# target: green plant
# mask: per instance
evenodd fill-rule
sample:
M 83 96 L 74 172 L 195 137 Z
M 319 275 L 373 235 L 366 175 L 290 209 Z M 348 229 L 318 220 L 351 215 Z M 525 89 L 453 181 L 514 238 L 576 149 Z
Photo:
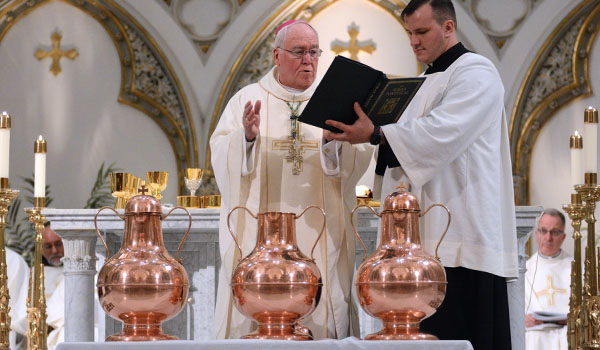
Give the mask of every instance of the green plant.
M 114 167 L 115 163 L 110 164 L 105 170 L 104 168 L 105 166 L 104 161 L 98 170 L 96 180 L 92 188 L 90 196 L 85 205 L 84 208 L 100 208 L 104 206 L 111 206 L 114 202 L 110 185 L 110 173 L 119 171 L 122 169 Z

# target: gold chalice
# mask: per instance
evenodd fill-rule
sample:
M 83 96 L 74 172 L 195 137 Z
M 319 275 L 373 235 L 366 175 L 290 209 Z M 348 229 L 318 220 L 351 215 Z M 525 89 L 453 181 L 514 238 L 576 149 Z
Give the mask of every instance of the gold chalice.
M 132 184 L 129 192 L 126 198 L 127 201 L 134 196 L 138 195 L 139 193 L 140 184 L 141 180 L 140 178 L 136 176 L 132 176 Z
M 110 176 L 111 187 L 112 195 L 117 198 L 115 205 L 115 209 L 124 209 L 127 201 L 127 197 L 129 194 L 133 185 L 132 180 L 132 175 L 129 173 L 111 173 Z
M 195 196 L 195 192 L 200 188 L 201 182 L 204 170 L 197 168 L 186 168 L 185 171 L 185 184 L 190 193 L 191 196 Z
M 159 200 L 162 198 L 161 192 L 165 190 L 167 186 L 168 180 L 168 172 L 162 171 L 149 171 L 146 173 L 147 177 L 147 182 L 149 186 L 152 196 Z

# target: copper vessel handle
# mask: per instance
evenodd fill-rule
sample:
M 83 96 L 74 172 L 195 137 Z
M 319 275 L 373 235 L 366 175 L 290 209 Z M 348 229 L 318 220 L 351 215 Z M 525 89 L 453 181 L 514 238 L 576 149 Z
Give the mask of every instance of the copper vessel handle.
M 295 220 L 301 217 L 308 209 L 315 208 L 320 210 L 323 216 L 323 225 L 321 231 L 316 240 L 311 250 L 311 259 L 314 263 L 314 256 L 313 254 L 317 244 L 321 237 L 326 227 L 326 215 L 323 209 L 315 205 L 310 205 L 305 208 L 300 214 L 295 216 Z
M 107 259 L 110 258 L 109 248 L 108 247 L 104 239 L 99 231 L 97 224 L 97 218 L 99 214 L 102 210 L 107 209 L 113 210 L 113 212 L 123 220 L 125 220 L 125 218 L 120 215 L 113 207 L 106 206 L 101 208 L 100 209 L 95 216 L 94 221 L 96 231 L 106 250 L 107 256 L 106 254 Z
M 188 228 L 178 247 L 177 252 L 176 258 L 179 263 L 181 264 L 182 262 L 180 256 L 180 250 L 183 244 L 187 238 L 192 226 L 192 217 L 190 213 L 186 208 L 179 206 L 172 208 L 165 216 L 161 218 L 161 221 L 168 217 L 173 211 L 177 209 L 181 209 L 185 211 L 188 215 L 189 219 L 189 223 Z
M 451 222 L 451 214 L 449 210 L 445 205 L 437 203 L 438 204 L 433 204 L 428 208 L 421 214 L 419 216 L 421 217 L 427 214 L 428 211 L 432 208 L 436 206 L 444 208 L 447 211 L 448 215 L 448 222 L 445 230 L 437 245 L 436 244 L 435 254 L 435 258 L 439 261 L 441 260 L 440 259 L 438 255 L 438 249 L 448 230 Z
M 243 253 L 241 247 L 238 242 L 235 236 L 235 235 L 231 229 L 230 222 L 230 217 L 235 210 L 239 209 L 243 209 L 247 211 L 254 219 L 258 219 L 258 217 L 254 214 L 247 208 L 242 206 L 236 206 L 230 211 L 227 217 L 227 221 L 228 229 L 240 253 L 240 260 L 243 256 Z
M 366 259 L 367 255 L 367 250 L 366 246 L 364 242 L 358 233 L 355 227 L 353 218 L 356 210 L 361 207 L 365 207 L 370 209 L 374 214 L 380 218 L 381 218 L 381 214 L 378 214 L 372 207 L 362 204 L 364 205 L 359 205 L 355 207 L 351 213 L 351 224 L 354 232 L 356 236 L 359 240 L 364 250 L 364 255 L 362 259 L 363 262 Z

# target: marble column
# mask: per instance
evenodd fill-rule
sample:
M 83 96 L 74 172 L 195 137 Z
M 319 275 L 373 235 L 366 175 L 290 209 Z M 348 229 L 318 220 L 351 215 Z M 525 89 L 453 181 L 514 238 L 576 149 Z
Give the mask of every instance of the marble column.
M 507 288 L 509 301 L 510 326 L 511 336 L 512 350 L 525 350 L 525 300 L 524 281 L 526 269 L 526 262 L 528 258 L 526 251 L 526 243 L 532 231 L 536 226 L 536 219 L 542 213 L 543 208 L 539 206 L 517 206 L 516 211 L 517 234 L 518 246 L 518 260 L 519 274 L 518 279 L 511 281 L 507 284 Z
M 96 259 L 95 250 L 97 235 L 93 226 L 93 217 L 87 213 L 83 217 L 74 210 L 65 215 L 65 211 L 56 209 L 44 209 L 43 213 L 51 223 L 52 228 L 63 240 L 65 254 L 63 258 L 65 291 L 65 298 L 64 313 L 69 316 L 65 318 L 65 342 L 94 342 L 94 301 L 95 287 L 94 278 L 96 271 Z M 83 227 L 79 225 L 73 225 L 74 221 L 82 221 L 89 223 Z M 83 320 L 93 320 L 88 322 Z

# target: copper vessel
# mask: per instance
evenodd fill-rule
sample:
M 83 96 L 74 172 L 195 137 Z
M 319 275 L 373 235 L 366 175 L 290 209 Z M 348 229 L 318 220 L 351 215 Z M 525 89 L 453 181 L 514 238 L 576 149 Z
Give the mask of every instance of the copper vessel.
M 258 323 L 258 331 L 241 338 L 248 339 L 312 340 L 309 328 L 297 324 L 300 320 L 313 312 L 319 302 L 322 285 L 321 275 L 313 256 L 314 249 L 325 228 L 325 213 L 320 207 L 309 206 L 298 215 L 292 213 L 268 212 L 255 215 L 244 207 L 234 207 L 228 215 L 228 228 L 242 257 L 242 250 L 231 228 L 229 219 L 235 210 L 244 209 L 254 218 L 258 220 L 257 242 L 253 251 L 239 262 L 233 273 L 231 282 L 234 304 L 240 312 Z M 323 215 L 323 226 L 313 246 L 310 260 L 301 252 L 296 244 L 295 229 L 295 219 L 299 218 L 310 208 L 319 209 Z
M 105 312 L 124 323 L 123 332 L 106 337 L 106 341 L 128 341 L 173 340 L 178 338 L 162 332 L 161 323 L 174 317 L 181 311 L 187 298 L 189 286 L 188 277 L 179 257 L 180 250 L 191 228 L 192 218 L 186 208 L 178 207 L 171 209 L 163 218 L 160 201 L 153 197 L 142 194 L 131 198 L 125 207 L 125 217 L 120 216 L 112 207 L 102 207 L 95 216 L 95 225 L 97 233 L 105 247 L 108 258 L 99 273 L 97 281 L 97 289 L 100 302 Z M 178 247 L 176 260 L 171 257 L 165 248 L 160 221 L 167 217 L 174 209 L 181 209 L 187 212 L 190 220 L 188 229 Z M 105 209 L 112 209 L 125 223 L 122 246 L 114 256 L 110 256 L 108 248 L 98 229 L 97 222 L 98 214 Z
M 447 231 L 450 224 L 450 213 L 446 206 L 439 204 L 433 204 L 422 214 L 416 197 L 411 193 L 401 190 L 392 194 L 385 198 L 382 214 L 378 214 L 373 208 L 364 205 L 358 206 L 353 210 L 352 215 L 359 207 L 366 207 L 381 218 L 381 237 L 379 245 L 372 255 L 363 260 L 357 271 L 355 282 L 358 300 L 363 309 L 370 315 L 383 320 L 383 328 L 380 332 L 368 335 L 365 339 L 370 340 L 438 340 L 436 336 L 419 332 L 420 321 L 432 315 L 441 304 L 445 296 L 447 283 L 445 271 L 437 254 L 437 250 Z M 421 246 L 419 228 L 419 218 L 427 213 L 434 206 L 443 207 L 448 213 L 448 225 L 437 245 L 434 257 L 423 250 Z M 355 234 L 363 246 L 366 255 L 367 249 L 352 223 Z

